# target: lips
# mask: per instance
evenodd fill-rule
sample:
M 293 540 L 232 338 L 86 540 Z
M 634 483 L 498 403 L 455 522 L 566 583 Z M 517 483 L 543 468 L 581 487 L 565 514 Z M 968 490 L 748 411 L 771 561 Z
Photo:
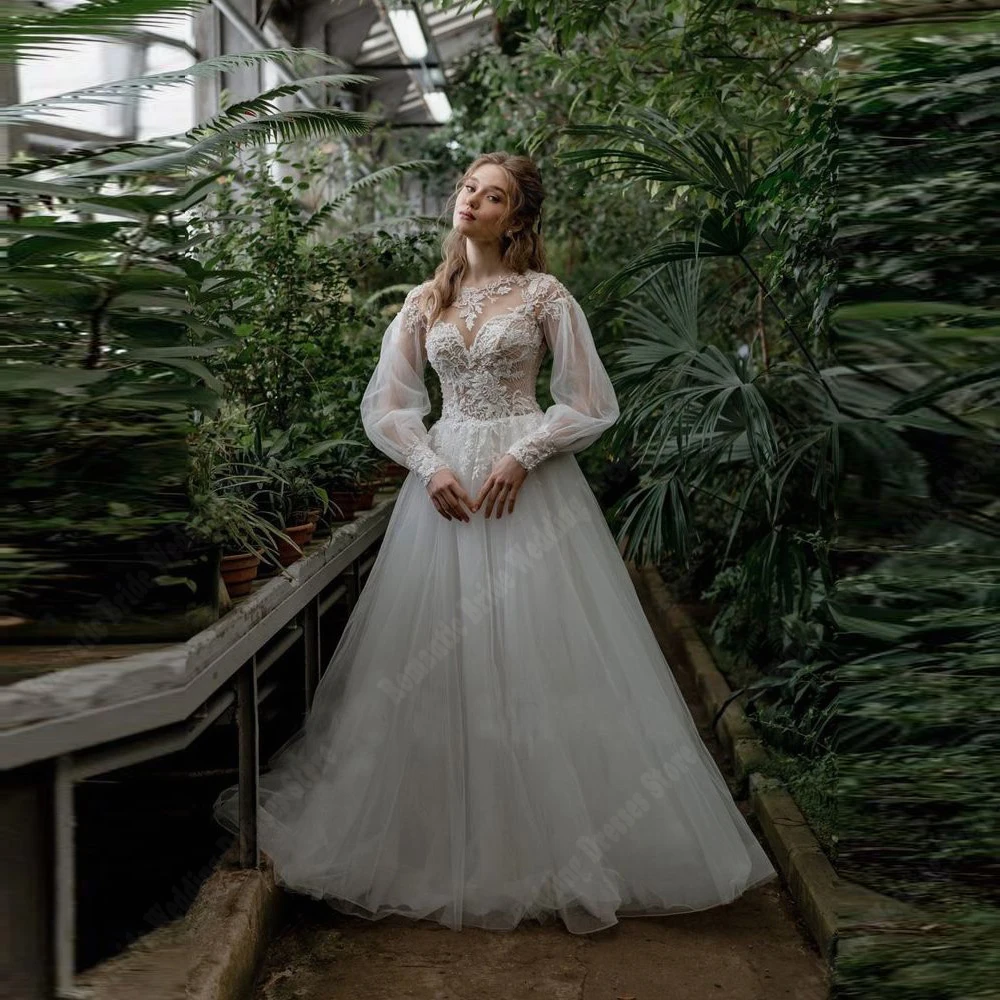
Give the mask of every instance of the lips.
M 474 221 L 475 217 L 472 213 L 463 210 L 459 213 L 459 217 L 462 218 L 469 219 L 470 221 Z

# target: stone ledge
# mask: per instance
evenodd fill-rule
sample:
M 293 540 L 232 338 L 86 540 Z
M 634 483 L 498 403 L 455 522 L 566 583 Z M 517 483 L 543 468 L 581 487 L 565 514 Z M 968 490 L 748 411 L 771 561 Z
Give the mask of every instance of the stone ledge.
M 224 867 L 221 863 L 200 889 L 187 915 L 139 939 L 125 952 L 77 977 L 76 994 L 81 1000 L 243 1000 L 251 993 L 258 968 L 280 918 L 283 892 L 276 884 L 269 863 L 259 869 L 241 870 Z
M 715 732 L 731 759 L 738 778 L 748 786 L 751 805 L 784 880 L 823 956 L 832 963 L 839 944 L 856 928 L 901 925 L 926 919 L 919 909 L 839 877 L 788 790 L 778 781 L 758 773 L 767 758 L 767 750 L 740 706 L 733 700 L 715 724 Z M 671 600 L 665 584 L 655 565 L 636 570 L 653 608 L 680 645 L 704 706 L 712 719 L 733 692 L 687 614 Z
M 214 659 L 280 606 L 297 588 L 333 563 L 344 562 L 351 547 L 364 537 L 383 533 L 392 515 L 397 494 L 379 495 L 372 510 L 359 512 L 355 520 L 338 525 L 329 538 L 310 547 L 305 556 L 262 585 L 212 625 L 185 641 L 152 651 L 60 669 L 0 687 L 0 757 L 7 742 L 12 746 L 20 731 L 116 708 L 143 698 L 159 697 L 177 692 L 207 669 Z M 2 767 L 13 766 L 3 759 Z

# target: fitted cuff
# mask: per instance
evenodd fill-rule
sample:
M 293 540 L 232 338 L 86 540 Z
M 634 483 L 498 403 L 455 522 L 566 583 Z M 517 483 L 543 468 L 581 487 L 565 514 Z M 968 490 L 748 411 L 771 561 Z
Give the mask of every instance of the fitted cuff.
M 552 454 L 555 452 L 548 434 L 536 434 L 531 437 L 517 442 L 509 448 L 507 452 L 529 472 Z
M 426 487 L 435 474 L 443 468 L 449 468 L 448 464 L 431 448 L 427 444 L 416 443 L 407 454 L 406 464 L 417 476 Z

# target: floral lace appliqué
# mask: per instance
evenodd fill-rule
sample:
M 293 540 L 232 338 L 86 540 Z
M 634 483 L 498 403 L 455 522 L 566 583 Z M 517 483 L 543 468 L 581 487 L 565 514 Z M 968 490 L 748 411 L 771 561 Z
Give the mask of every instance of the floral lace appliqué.
M 482 286 L 465 288 L 460 290 L 455 300 L 455 305 L 462 317 L 468 330 L 472 330 L 476 320 L 482 312 L 485 303 L 503 295 L 509 294 L 514 288 L 513 281 L 519 281 L 523 276 L 518 275 L 502 277 Z
M 417 476 L 426 488 L 436 472 L 443 468 L 447 468 L 448 464 L 428 445 L 417 442 L 412 445 L 408 451 L 406 464 Z

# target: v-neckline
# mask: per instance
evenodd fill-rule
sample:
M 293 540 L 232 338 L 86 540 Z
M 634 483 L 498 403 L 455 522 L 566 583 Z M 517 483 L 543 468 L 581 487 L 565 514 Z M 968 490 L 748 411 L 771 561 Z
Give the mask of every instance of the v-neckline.
M 451 321 L 437 321 L 434 326 L 449 327 L 454 330 L 467 355 L 471 355 L 479 339 L 480 335 L 488 324 L 494 320 L 511 314 L 523 306 L 523 302 L 519 305 L 512 307 L 505 313 L 498 313 L 486 318 L 480 325 L 473 336 L 472 342 L 467 344 L 459 326 L 455 323 Z

